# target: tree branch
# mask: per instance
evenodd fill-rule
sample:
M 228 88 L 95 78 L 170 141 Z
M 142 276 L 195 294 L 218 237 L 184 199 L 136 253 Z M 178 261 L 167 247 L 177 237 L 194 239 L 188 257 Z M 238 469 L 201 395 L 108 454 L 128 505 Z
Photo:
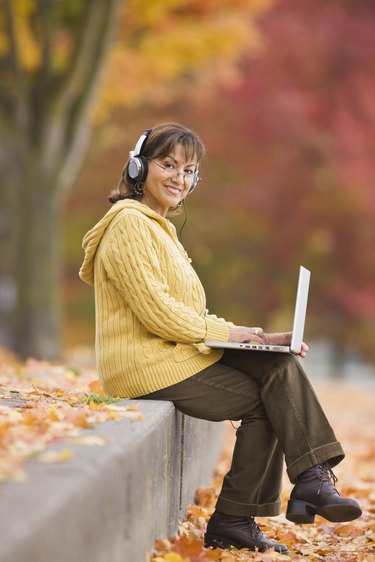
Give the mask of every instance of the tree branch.
M 28 125 L 27 96 L 27 89 L 20 63 L 18 53 L 14 20 L 13 4 L 11 0 L 3 0 L 4 12 L 5 30 L 7 34 L 9 44 L 8 59 L 9 63 L 8 68 L 10 71 L 11 77 L 13 80 L 13 91 L 10 92 L 13 103 L 12 103 L 15 122 L 16 126 L 23 131 Z
M 33 76 L 32 82 L 33 98 L 32 129 L 32 136 L 35 149 L 39 147 L 45 126 L 46 119 L 48 112 L 48 100 L 51 94 L 52 82 L 51 68 L 52 40 L 54 29 L 55 19 L 53 16 L 55 10 L 52 3 L 44 0 L 36 0 L 37 9 L 40 52 L 40 63 Z
M 53 10 L 50 2 L 46 2 L 43 0 L 37 0 L 38 11 L 40 15 L 41 33 L 41 62 L 39 75 L 41 79 L 39 84 L 43 87 L 47 86 L 51 65 L 51 48 L 53 32 L 53 20 L 52 16 Z
M 10 63 L 13 73 L 14 77 L 19 81 L 20 74 L 20 70 L 16 39 L 13 8 L 11 0 L 3 0 L 4 10 L 4 14 L 5 28 L 7 35 L 9 47 L 8 55 L 8 59 Z
M 49 117 L 51 126 L 46 131 L 42 156 L 42 165 L 48 167 L 49 163 L 59 161 L 59 182 L 60 189 L 64 189 L 69 183 L 80 163 L 88 141 L 81 142 L 86 135 L 80 135 L 79 130 L 86 117 L 93 97 L 97 89 L 104 59 L 111 41 L 118 11 L 123 0 L 108 0 L 104 2 L 100 0 L 94 0 L 87 15 L 87 23 L 82 35 L 75 60 L 63 85 L 54 98 L 52 113 Z

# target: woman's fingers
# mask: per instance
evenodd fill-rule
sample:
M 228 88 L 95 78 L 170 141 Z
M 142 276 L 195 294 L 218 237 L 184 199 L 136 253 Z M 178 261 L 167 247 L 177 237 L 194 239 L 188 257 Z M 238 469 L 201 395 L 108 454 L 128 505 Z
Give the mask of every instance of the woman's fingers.
M 264 332 L 262 328 L 260 327 L 253 327 L 249 329 L 252 333 L 249 340 L 247 341 L 255 341 L 253 342 L 268 344 L 269 342 L 268 336 Z
M 276 345 L 282 345 L 286 346 L 290 345 L 291 342 L 292 332 L 283 332 L 279 333 L 272 333 L 266 334 L 270 343 Z
M 306 357 L 307 353 L 308 353 L 309 349 L 308 345 L 304 342 L 302 344 L 301 350 L 299 354 L 300 357 Z
M 241 326 L 233 326 L 230 328 L 229 339 L 230 342 L 245 343 L 251 342 L 262 343 L 268 343 L 268 338 L 264 333 L 262 328 L 258 327 L 252 328 Z

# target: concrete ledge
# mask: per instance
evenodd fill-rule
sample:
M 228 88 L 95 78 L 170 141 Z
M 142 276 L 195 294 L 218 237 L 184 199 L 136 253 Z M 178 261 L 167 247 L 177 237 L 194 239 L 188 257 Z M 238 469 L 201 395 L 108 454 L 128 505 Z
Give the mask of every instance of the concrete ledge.
M 155 537 L 172 535 L 176 532 L 179 516 L 183 515 L 187 504 L 193 500 L 195 489 L 210 482 L 214 465 L 220 451 L 222 424 L 216 424 L 187 417 L 176 411 L 172 403 L 155 401 L 138 401 L 140 410 L 144 415 L 144 421 L 124 420 L 99 424 L 86 432 L 110 438 L 105 446 L 72 446 L 74 457 L 69 463 L 44 465 L 31 460 L 27 465 L 28 480 L 21 483 L 4 483 L 0 489 L 0 562 L 145 562 L 145 550 L 151 550 Z M 62 443 L 54 449 L 65 447 Z

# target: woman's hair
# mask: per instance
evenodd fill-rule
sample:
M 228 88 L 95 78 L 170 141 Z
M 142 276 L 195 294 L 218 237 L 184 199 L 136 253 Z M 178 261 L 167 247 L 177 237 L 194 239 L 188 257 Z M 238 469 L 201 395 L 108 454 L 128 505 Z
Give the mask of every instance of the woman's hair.
M 205 154 L 205 149 L 203 144 L 199 137 L 191 130 L 177 123 L 163 123 L 152 128 L 143 144 L 140 155 L 148 159 L 163 158 L 174 151 L 176 145 L 180 144 L 184 147 L 186 162 L 196 158 L 198 163 L 202 159 Z M 139 182 L 130 177 L 128 171 L 129 159 L 122 171 L 121 177 L 117 186 L 110 194 L 109 200 L 113 203 L 123 199 L 133 199 L 140 200 L 143 194 L 139 187 Z

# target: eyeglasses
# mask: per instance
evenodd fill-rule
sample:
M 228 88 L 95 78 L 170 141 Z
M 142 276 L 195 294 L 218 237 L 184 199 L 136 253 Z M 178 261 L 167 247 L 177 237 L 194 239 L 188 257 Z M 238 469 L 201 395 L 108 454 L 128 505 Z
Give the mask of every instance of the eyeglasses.
M 168 163 L 164 166 L 160 164 L 155 160 L 152 160 L 156 165 L 162 169 L 164 173 L 167 177 L 171 177 L 175 176 L 182 175 L 184 183 L 188 185 L 192 185 L 194 181 L 198 182 L 201 178 L 196 174 L 196 167 L 194 170 L 190 169 L 183 173 L 182 172 L 178 172 L 175 165 L 171 163 Z

